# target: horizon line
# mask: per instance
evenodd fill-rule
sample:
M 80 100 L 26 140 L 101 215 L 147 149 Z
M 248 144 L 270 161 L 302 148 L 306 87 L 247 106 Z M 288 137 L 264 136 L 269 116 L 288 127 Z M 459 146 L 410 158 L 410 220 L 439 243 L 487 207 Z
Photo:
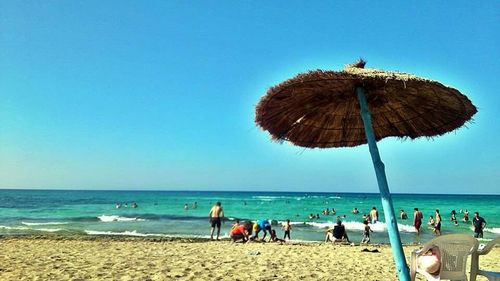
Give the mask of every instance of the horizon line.
M 15 190 L 38 191 L 63 191 L 61 190 L 70 191 L 132 191 L 132 192 L 149 191 L 182 192 L 227 192 L 250 193 L 254 192 L 269 193 L 310 193 L 319 194 L 323 193 L 332 194 L 374 194 L 372 195 L 381 194 L 378 192 L 346 191 L 302 191 L 262 190 L 251 190 L 253 191 L 245 190 L 217 189 L 210 190 L 208 189 L 189 189 L 185 190 L 179 189 L 170 189 L 152 188 L 138 189 L 134 188 L 128 189 L 114 189 L 86 188 L 88 189 L 80 188 L 60 188 L 62 187 L 49 188 L 5 187 L 0 187 L 0 191 L 5 190 Z M 390 195 L 435 195 L 458 196 L 463 195 L 480 196 L 484 195 L 491 196 L 500 196 L 500 193 L 456 193 L 452 194 L 436 193 L 421 193 L 391 192 Z

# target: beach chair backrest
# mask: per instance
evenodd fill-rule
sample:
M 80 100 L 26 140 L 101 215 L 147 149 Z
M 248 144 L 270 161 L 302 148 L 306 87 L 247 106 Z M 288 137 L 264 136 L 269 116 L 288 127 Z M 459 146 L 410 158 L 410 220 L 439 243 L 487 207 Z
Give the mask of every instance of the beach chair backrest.
M 452 234 L 450 235 L 444 235 L 431 240 L 428 244 L 437 246 L 439 248 L 441 256 L 441 269 L 439 274 L 441 279 L 460 280 L 466 280 L 466 265 L 468 256 L 477 251 L 478 246 L 478 242 L 475 238 L 461 234 Z

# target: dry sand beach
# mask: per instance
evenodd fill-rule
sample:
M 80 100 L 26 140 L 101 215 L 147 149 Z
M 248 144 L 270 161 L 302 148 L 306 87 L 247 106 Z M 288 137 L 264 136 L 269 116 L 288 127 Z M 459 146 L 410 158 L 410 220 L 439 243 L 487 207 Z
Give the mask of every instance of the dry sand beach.
M 86 238 L 64 237 L 27 237 L 7 238 L 0 238 L 0 280 L 397 280 L 390 247 L 386 245 L 369 245 L 368 249 L 378 249 L 380 253 L 362 252 L 365 246 L 334 245 L 329 243 L 293 244 L 258 243 L 236 244 L 225 241 L 216 242 L 177 240 L 172 241 L 156 239 L 93 237 Z M 481 258 L 481 266 L 489 269 L 500 268 L 500 248 L 496 248 L 487 256 Z M 416 246 L 405 246 L 406 257 Z

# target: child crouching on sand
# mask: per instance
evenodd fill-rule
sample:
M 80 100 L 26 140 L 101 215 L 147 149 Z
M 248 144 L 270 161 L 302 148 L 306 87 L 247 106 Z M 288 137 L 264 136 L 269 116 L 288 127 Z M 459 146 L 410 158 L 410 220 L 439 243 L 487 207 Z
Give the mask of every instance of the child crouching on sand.
M 365 228 L 364 226 L 363 237 L 361 241 L 361 244 L 368 244 L 368 243 L 370 240 L 370 232 L 373 232 L 368 224 L 368 221 L 365 220 L 364 222 Z
M 276 234 L 276 231 L 273 229 L 270 234 L 270 238 L 268 242 L 281 242 L 279 243 L 287 242 L 285 240 L 281 239 L 278 238 Z

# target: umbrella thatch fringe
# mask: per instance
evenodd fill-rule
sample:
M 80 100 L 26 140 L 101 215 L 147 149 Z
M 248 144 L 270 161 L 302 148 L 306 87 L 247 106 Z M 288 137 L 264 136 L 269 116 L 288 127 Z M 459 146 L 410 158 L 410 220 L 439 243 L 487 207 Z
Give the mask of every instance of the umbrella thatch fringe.
M 377 140 L 387 137 L 395 137 L 415 139 L 421 137 L 432 137 L 450 132 L 464 125 L 477 111 L 468 98 L 455 89 L 425 78 L 420 78 L 408 73 L 361 68 L 365 62 L 361 61 L 354 65 L 346 66 L 344 71 L 333 71 L 315 70 L 300 74 L 269 89 L 266 95 L 259 102 L 256 108 L 256 122 L 261 128 L 270 132 L 274 141 L 288 141 L 300 146 L 325 148 L 330 147 L 350 147 L 366 143 L 364 128 L 360 115 L 359 105 L 354 89 L 359 86 L 364 87 L 371 112 L 374 132 Z

